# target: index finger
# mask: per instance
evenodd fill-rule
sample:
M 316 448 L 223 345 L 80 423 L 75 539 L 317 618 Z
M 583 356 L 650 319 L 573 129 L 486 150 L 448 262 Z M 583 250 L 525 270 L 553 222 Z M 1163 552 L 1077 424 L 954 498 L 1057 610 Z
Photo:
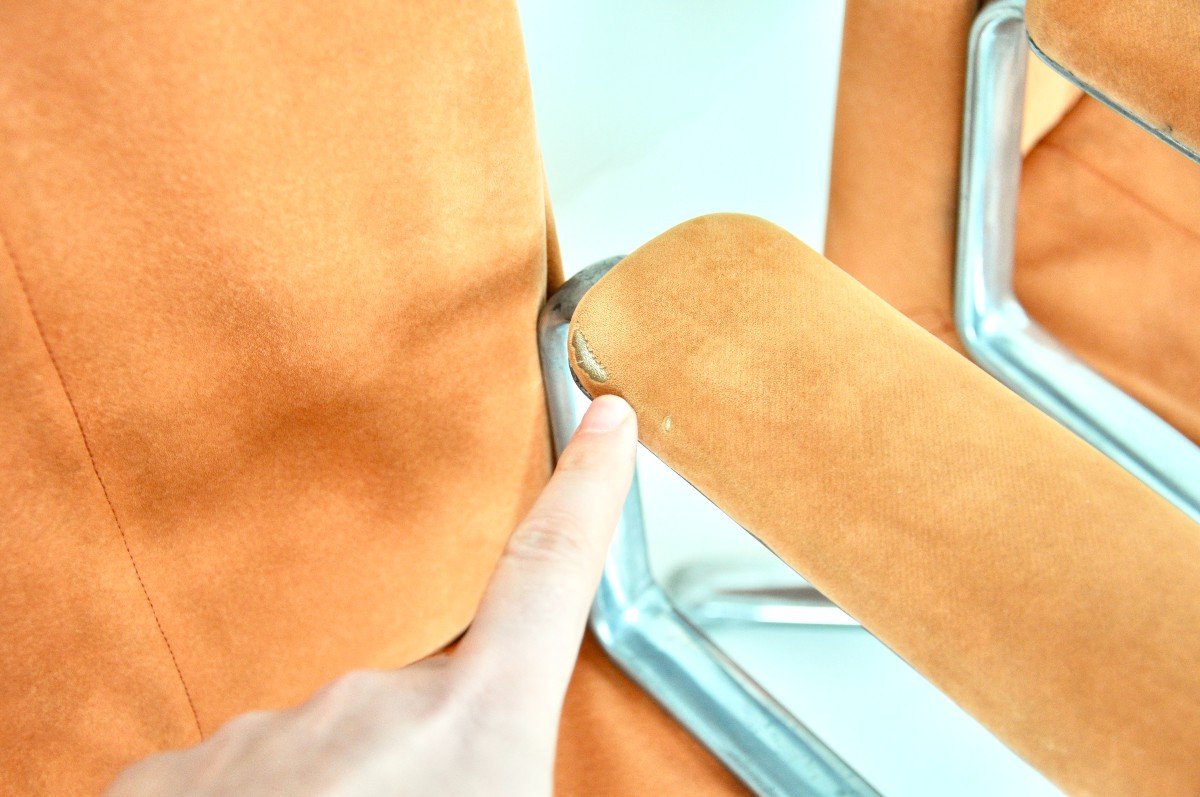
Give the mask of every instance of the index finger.
M 561 702 L 576 658 L 589 609 L 603 565 L 605 555 L 632 479 L 637 435 L 635 417 L 629 405 L 617 396 L 599 396 L 587 410 L 574 436 L 559 459 L 555 472 L 528 515 L 513 532 L 483 597 L 475 619 L 459 647 L 455 658 L 483 659 L 487 667 L 503 671 L 507 689 L 516 689 Z

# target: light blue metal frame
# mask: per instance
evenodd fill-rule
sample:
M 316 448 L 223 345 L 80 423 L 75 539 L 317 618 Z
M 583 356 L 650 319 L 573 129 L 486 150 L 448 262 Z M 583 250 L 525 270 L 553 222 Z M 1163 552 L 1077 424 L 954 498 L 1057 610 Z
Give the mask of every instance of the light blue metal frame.
M 980 366 L 1149 485 L 1193 519 L 1200 523 L 1200 448 L 1151 411 L 1090 368 L 1029 317 L 1012 290 L 1017 204 L 1021 166 L 1020 137 L 1028 47 L 1022 0 L 994 0 L 983 8 L 971 30 L 964 118 L 955 289 L 955 325 L 967 351 Z

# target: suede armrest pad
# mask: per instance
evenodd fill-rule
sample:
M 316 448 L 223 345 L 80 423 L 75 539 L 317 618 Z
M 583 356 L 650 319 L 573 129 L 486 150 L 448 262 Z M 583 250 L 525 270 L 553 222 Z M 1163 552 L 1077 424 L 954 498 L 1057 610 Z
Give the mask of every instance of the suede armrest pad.
M 1200 529 L 1148 488 L 893 309 L 790 234 L 760 218 L 725 214 L 694 219 L 658 237 L 621 262 L 585 296 L 570 330 L 572 368 L 589 393 L 622 395 L 637 409 L 642 442 L 1051 779 L 1074 794 L 1200 794 Z

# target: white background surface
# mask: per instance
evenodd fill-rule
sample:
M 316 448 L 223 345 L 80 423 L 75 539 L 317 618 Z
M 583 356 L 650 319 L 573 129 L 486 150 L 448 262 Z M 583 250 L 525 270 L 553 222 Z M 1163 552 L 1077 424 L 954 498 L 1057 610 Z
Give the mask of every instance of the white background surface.
M 837 0 L 757 0 L 753 2 L 686 0 L 520 0 L 542 145 L 567 274 L 608 255 L 627 252 L 676 223 L 709 211 L 742 211 L 767 217 L 818 248 L 823 239 L 842 9 Z M 1058 792 L 872 637 L 858 628 L 724 627 L 712 633 L 729 653 L 885 795 L 1038 795 Z M 682 567 L 699 563 L 761 563 L 789 576 L 765 550 L 651 456 L 642 451 L 639 466 L 654 566 L 664 584 Z

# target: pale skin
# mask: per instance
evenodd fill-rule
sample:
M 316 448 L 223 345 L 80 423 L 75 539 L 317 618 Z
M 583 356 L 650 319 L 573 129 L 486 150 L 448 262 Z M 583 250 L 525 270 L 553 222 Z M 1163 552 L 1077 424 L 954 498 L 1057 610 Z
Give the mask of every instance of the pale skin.
M 337 795 L 341 797 L 384 795 L 551 795 L 557 732 L 563 701 L 605 555 L 632 477 L 636 436 L 635 415 L 622 399 L 605 395 L 592 404 L 543 492 L 513 533 L 487 587 L 475 619 L 454 654 L 432 657 L 399 670 L 363 670 L 343 675 L 294 709 L 248 713 L 234 718 L 197 746 L 151 756 L 125 770 L 108 789 L 109 797 L 160 795 Z

